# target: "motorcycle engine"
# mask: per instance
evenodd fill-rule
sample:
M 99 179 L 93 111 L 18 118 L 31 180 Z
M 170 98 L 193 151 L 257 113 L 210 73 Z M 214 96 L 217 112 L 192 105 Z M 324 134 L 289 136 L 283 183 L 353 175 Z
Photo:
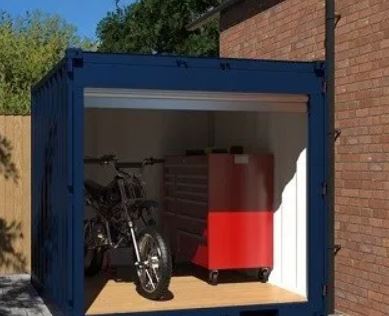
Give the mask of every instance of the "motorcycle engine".
M 103 224 L 104 223 L 95 223 L 94 226 L 94 232 L 96 235 L 96 237 L 97 243 L 101 245 L 106 244 L 107 241 L 106 230 Z

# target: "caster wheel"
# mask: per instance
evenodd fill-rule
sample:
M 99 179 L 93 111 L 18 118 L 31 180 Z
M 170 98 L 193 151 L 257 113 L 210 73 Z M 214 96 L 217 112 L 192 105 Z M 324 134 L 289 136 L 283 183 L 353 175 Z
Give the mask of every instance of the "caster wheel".
M 258 272 L 258 280 L 263 283 L 267 283 L 268 282 L 271 271 L 271 269 L 269 268 L 260 268 Z
M 218 271 L 210 271 L 209 274 L 209 283 L 212 285 L 216 286 L 218 283 Z

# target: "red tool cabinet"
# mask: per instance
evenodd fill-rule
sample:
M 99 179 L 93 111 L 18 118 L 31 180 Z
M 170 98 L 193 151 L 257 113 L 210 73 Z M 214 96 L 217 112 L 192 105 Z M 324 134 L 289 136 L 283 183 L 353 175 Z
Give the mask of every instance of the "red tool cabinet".
M 210 270 L 210 283 L 217 283 L 217 270 L 230 269 L 240 269 L 259 268 L 259 279 L 266 282 L 273 264 L 273 155 L 258 154 L 254 155 L 210 154 L 202 156 L 171 156 L 166 158 L 164 173 L 164 206 L 162 210 L 162 224 L 165 234 L 169 239 L 173 256 L 177 262 L 190 261 Z

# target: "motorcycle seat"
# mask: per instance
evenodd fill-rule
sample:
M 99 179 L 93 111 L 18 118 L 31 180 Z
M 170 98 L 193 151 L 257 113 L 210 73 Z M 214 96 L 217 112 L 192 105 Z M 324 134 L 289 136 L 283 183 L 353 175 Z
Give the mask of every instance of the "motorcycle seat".
M 136 207 L 140 209 L 146 209 L 157 208 L 159 207 L 159 203 L 153 200 L 141 200 L 143 201 L 139 201 L 136 203 Z
M 95 197 L 98 197 L 105 192 L 105 187 L 98 183 L 92 180 L 86 180 L 85 183 L 85 187 L 89 194 L 90 194 Z

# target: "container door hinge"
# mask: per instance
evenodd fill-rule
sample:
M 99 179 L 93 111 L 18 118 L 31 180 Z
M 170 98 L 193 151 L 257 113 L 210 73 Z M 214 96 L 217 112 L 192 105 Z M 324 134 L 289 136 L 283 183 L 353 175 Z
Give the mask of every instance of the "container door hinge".
M 340 244 L 335 244 L 333 248 L 334 252 L 334 256 L 336 256 L 339 252 L 341 249 L 342 248 Z
M 71 48 L 66 50 L 66 55 L 65 53 L 67 60 L 66 65 L 66 69 L 69 75 L 72 75 L 74 71 L 74 68 L 82 68 L 84 64 L 84 62 L 82 54 L 82 50 L 78 49 Z
M 323 77 L 324 79 L 325 75 L 325 63 L 323 62 L 316 62 L 314 67 L 316 68 L 314 68 L 315 74 L 319 77 Z
M 327 90 L 327 85 L 325 73 L 325 63 L 321 62 L 317 62 L 314 69 L 316 76 L 321 78 L 321 89 L 323 94 L 326 94 Z
M 329 285 L 325 284 L 322 286 L 322 296 L 325 297 L 328 295 L 328 286 Z
M 230 64 L 227 62 L 221 62 L 220 64 L 220 68 L 224 71 L 230 70 L 231 68 Z
M 322 185 L 322 196 L 325 197 L 327 195 L 328 191 L 328 186 L 327 182 L 323 182 Z
M 328 295 L 328 288 L 327 284 L 324 284 L 322 287 L 322 296 L 325 297 Z
M 187 69 L 189 67 L 187 62 L 185 60 L 177 59 L 176 62 L 177 67 L 179 68 L 183 68 Z
M 327 93 L 327 81 L 326 80 L 322 80 L 322 93 L 325 94 Z
M 334 141 L 335 143 L 340 136 L 341 136 L 342 130 L 338 128 L 334 130 Z

